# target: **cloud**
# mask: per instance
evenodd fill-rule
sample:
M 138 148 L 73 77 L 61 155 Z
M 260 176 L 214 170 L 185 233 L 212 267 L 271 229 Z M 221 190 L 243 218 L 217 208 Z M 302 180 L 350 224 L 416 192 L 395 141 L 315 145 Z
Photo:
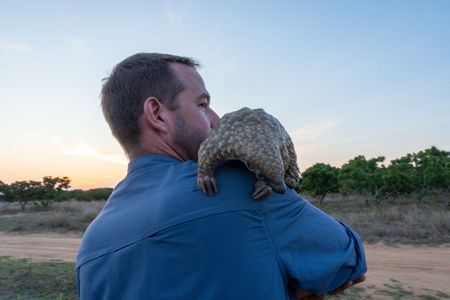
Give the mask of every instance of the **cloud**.
M 318 139 L 319 137 L 328 132 L 331 131 L 338 126 L 338 122 L 330 120 L 324 121 L 320 123 L 313 125 L 306 126 L 296 130 L 290 134 L 292 139 L 294 143 L 299 143 L 303 144 L 304 142 Z
M 66 44 L 68 49 L 71 53 L 83 56 L 87 56 L 87 57 L 91 56 L 94 52 L 90 46 L 89 45 L 86 39 L 77 37 L 73 37 L 71 38 L 66 38 L 65 41 Z
M 93 146 L 82 143 L 75 144 L 65 143 L 58 140 L 54 140 L 53 143 L 58 145 L 61 152 L 67 155 L 92 157 L 99 160 L 108 161 L 120 164 L 127 164 L 127 161 L 123 155 L 107 153 L 100 151 Z
M 0 50 L 6 50 L 4 51 L 12 52 L 20 54 L 30 54 L 34 53 L 33 49 L 29 46 L 24 44 L 17 43 L 12 41 L 0 41 Z
M 165 16 L 170 23 L 177 23 L 179 20 L 179 18 L 175 12 L 171 4 L 170 3 L 166 3 L 165 8 Z
M 190 1 L 185 1 L 181 3 L 180 2 L 176 2 L 176 8 L 178 9 L 174 9 L 174 5 L 172 5 L 172 1 L 166 1 L 164 7 L 164 15 L 165 17 L 169 22 L 170 23 L 174 25 L 179 25 L 183 22 L 186 12 L 185 14 L 185 9 L 189 8 L 192 5 Z
M 327 120 L 313 125 L 306 126 L 296 130 L 290 134 L 292 140 L 297 154 L 302 160 L 306 158 L 308 160 L 307 156 L 313 154 L 315 158 L 308 158 L 316 161 L 318 153 L 322 153 L 329 145 L 328 140 L 324 141 L 321 137 L 327 133 L 328 133 L 337 127 L 339 123 L 336 121 L 331 120 Z
M 18 134 L 28 139 L 29 138 L 39 138 L 39 134 L 38 133 L 34 131 L 25 130 L 22 130 L 18 131 Z

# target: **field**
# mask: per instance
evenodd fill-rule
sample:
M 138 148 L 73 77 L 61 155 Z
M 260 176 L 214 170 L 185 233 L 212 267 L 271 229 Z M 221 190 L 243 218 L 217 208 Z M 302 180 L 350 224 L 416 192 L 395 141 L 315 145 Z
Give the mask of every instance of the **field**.
M 354 227 L 365 242 L 372 243 L 382 242 L 388 244 L 441 245 L 450 243 L 450 208 L 447 204 L 444 198 L 435 197 L 425 198 L 420 201 L 406 198 L 387 201 L 377 205 L 367 206 L 364 200 L 357 197 L 350 197 L 336 196 L 326 200 L 320 208 L 331 215 Z M 313 198 L 311 201 L 318 206 Z
M 361 235 L 365 243 L 369 268 L 367 282 L 349 289 L 345 294 L 328 298 L 330 299 L 450 299 L 450 210 L 442 199 L 434 198 L 426 199 L 419 202 L 408 199 L 402 199 L 369 207 L 361 199 L 334 197 L 327 198 L 321 208 L 325 211 L 354 227 Z M 73 263 L 79 240 L 88 223 L 94 218 L 103 205 L 104 201 L 85 202 L 68 201 L 54 204 L 46 210 L 35 207 L 22 211 L 17 204 L 0 205 L 0 299 L 75 299 L 76 295 Z
M 0 257 L 0 299 L 76 299 L 74 275 L 74 264 L 69 262 L 32 262 L 26 259 L 11 259 L 4 257 Z

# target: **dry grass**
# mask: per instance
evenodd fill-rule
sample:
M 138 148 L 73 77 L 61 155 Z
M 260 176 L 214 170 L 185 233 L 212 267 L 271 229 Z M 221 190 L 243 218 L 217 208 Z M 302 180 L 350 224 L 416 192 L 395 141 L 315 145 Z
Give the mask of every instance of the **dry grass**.
M 450 243 L 450 210 L 443 202 L 430 199 L 418 203 L 414 198 L 407 201 L 403 199 L 395 201 L 390 201 L 374 206 L 368 207 L 362 199 L 354 199 L 347 200 L 334 198 L 319 207 L 324 211 L 350 225 L 356 229 L 364 241 L 369 242 L 401 243 L 412 244 L 430 244 L 434 245 Z M 315 203 L 314 198 L 311 202 Z
M 339 196 L 328 198 L 320 208 L 335 217 L 352 226 L 358 231 L 365 242 L 403 243 L 410 244 L 429 244 L 434 245 L 450 243 L 450 209 L 441 201 L 434 199 L 426 199 L 420 203 L 413 199 L 402 199 L 383 203 L 379 205 L 368 207 L 363 199 L 355 197 L 346 197 Z M 64 201 L 66 202 L 55 203 L 46 210 L 35 207 L 22 211 L 18 205 L 13 203 L 5 207 L 0 206 L 0 231 L 19 233 L 39 233 L 52 232 L 81 234 L 100 211 L 105 202 L 101 201 L 84 202 L 80 201 Z M 313 198 L 308 197 L 314 205 L 319 205 Z
M 33 262 L 25 259 L 17 260 L 4 257 L 0 257 L 0 299 L 77 299 L 75 281 L 75 267 L 73 263 L 61 262 Z
M 97 216 L 106 201 L 93 201 L 89 202 L 73 201 L 64 201 L 66 202 L 55 203 L 47 209 L 35 207 L 23 211 L 13 203 L 6 208 L 0 209 L 0 231 L 6 232 L 23 233 L 35 233 L 56 232 L 61 233 L 70 232 L 81 235 L 84 231 L 89 223 Z

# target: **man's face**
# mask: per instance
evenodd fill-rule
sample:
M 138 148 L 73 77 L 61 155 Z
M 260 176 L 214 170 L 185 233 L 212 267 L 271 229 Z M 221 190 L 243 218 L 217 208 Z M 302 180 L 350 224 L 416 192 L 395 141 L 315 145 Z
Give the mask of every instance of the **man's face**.
M 206 139 L 211 128 L 219 122 L 219 116 L 209 107 L 209 94 L 201 77 L 195 68 L 182 64 L 174 63 L 171 66 L 178 79 L 184 87 L 184 90 L 178 94 L 176 101 L 177 108 L 173 112 L 171 120 L 172 134 L 172 144 L 177 152 L 183 160 L 193 160 L 197 161 L 198 157 L 198 150 L 201 143 Z

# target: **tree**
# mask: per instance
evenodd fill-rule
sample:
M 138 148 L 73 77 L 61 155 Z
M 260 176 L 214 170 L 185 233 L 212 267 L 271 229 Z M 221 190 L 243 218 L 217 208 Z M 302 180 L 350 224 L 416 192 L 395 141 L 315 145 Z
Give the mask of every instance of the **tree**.
M 4 183 L 4 182 L 0 180 L 0 201 L 3 201 L 10 202 L 9 199 L 10 198 L 9 191 L 9 185 Z
M 31 200 L 32 201 L 44 207 L 48 207 L 51 202 L 56 196 L 58 192 L 70 188 L 69 184 L 71 180 L 67 177 L 55 177 L 47 176 L 43 178 L 42 182 L 29 180 L 27 181 L 17 181 L 9 185 L 5 184 L 0 181 L 0 191 L 1 199 L 12 202 L 17 200 L 23 211 Z
M 450 189 L 450 152 L 440 150 L 434 146 L 412 155 L 412 160 L 417 172 L 418 180 L 417 191 L 419 200 L 428 192 L 441 192 L 448 193 Z
M 41 187 L 41 183 L 37 181 L 17 181 L 9 185 L 8 190 L 7 198 L 11 201 L 17 201 L 23 210 L 27 207 L 26 206 L 30 200 L 38 198 L 42 193 Z
M 389 192 L 394 196 L 408 195 L 416 191 L 418 184 L 419 180 L 417 171 L 413 163 L 413 154 L 407 154 L 407 155 L 398 159 L 392 160 L 390 164 L 387 168 L 386 180 Z
M 70 184 L 71 180 L 67 177 L 61 177 L 63 178 L 57 177 L 45 176 L 40 184 L 40 189 L 39 193 L 33 199 L 37 201 L 43 207 L 47 208 L 59 192 L 63 190 L 70 188 Z
M 345 193 L 350 192 L 358 193 L 366 198 L 366 202 L 368 206 L 372 202 L 378 203 L 385 199 L 389 196 L 389 192 L 387 188 L 386 177 L 386 167 L 382 164 L 386 158 L 382 157 L 382 156 L 368 160 L 364 156 L 360 155 L 343 165 L 339 173 L 339 177 L 340 191 Z
M 7 186 L 7 184 L 6 184 L 2 181 L 0 179 L 0 199 L 1 201 L 4 197 Z
M 319 197 L 319 202 L 321 206 L 325 197 L 328 193 L 338 192 L 338 179 L 339 169 L 331 166 L 329 164 L 317 163 L 311 167 L 302 172 L 302 180 L 300 186 L 300 191 L 309 192 L 315 197 Z

